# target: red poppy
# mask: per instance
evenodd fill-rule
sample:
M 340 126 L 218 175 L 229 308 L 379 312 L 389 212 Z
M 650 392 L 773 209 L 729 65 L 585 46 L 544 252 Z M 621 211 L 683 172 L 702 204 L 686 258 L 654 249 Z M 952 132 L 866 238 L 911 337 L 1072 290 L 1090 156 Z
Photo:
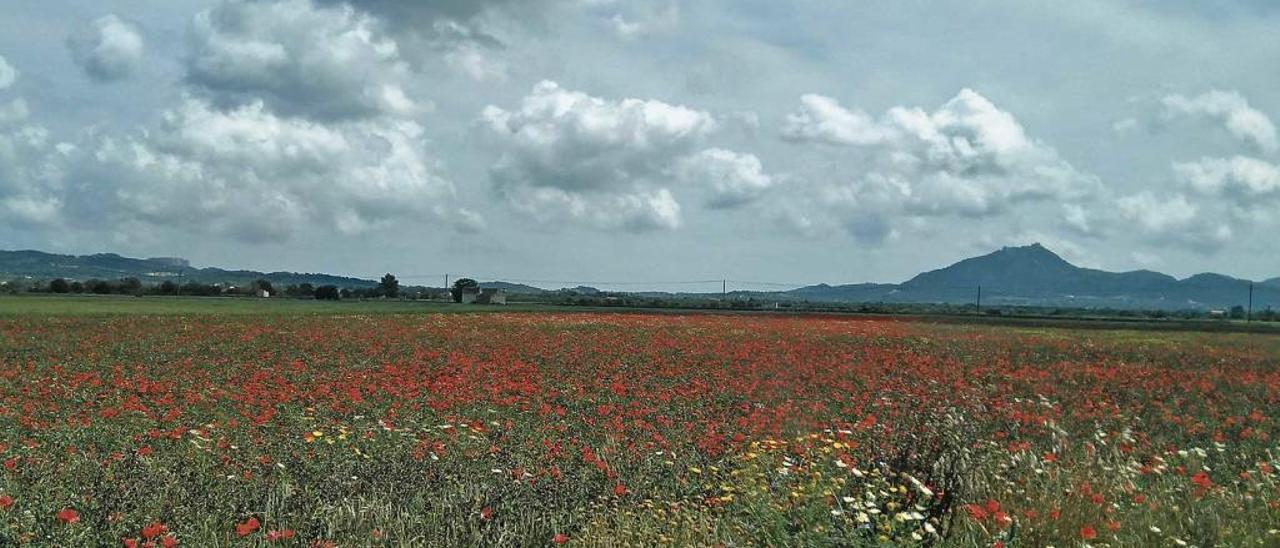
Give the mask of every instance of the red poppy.
M 1191 479 L 1191 482 L 1201 489 L 1209 489 L 1213 487 L 1213 481 L 1206 472 L 1200 471 L 1193 475 Z
M 15 503 L 14 499 L 10 495 L 4 494 L 6 495 L 0 495 L 0 511 L 6 511 L 10 509 Z
M 968 504 L 963 507 L 970 517 L 978 521 L 982 521 L 988 518 L 988 512 L 981 506 L 974 504 Z
M 997 526 L 1002 527 L 1006 527 L 1012 525 L 1013 520 L 1008 514 L 1003 511 L 997 511 L 993 513 L 992 517 Z
M 163 548 L 174 548 L 179 545 L 176 537 L 172 535 L 168 535 L 161 540 L 161 544 Z
M 57 513 L 57 519 L 61 522 L 68 525 L 78 523 L 80 520 L 80 514 L 75 510 L 71 508 L 64 508 Z
M 288 540 L 295 537 L 295 531 L 290 529 L 285 529 L 281 530 L 272 530 L 267 532 L 266 535 L 267 540 L 272 542 Z
M 616 497 L 624 497 L 627 493 L 627 488 L 622 484 L 620 483 L 614 486 L 613 493 Z
M 236 532 L 239 537 L 244 537 L 249 535 L 256 531 L 260 528 L 260 523 L 256 517 L 251 517 L 243 523 L 237 524 L 236 528 Z
M 482 520 L 487 521 L 491 519 L 493 514 L 493 509 L 488 506 L 484 506 L 480 511 L 479 515 Z
M 162 535 L 168 531 L 167 526 L 159 522 L 157 522 L 142 528 L 141 533 L 142 537 L 147 540 L 151 540 Z
M 552 538 L 552 542 L 556 544 L 564 544 L 568 542 L 569 538 L 568 536 L 562 533 L 558 533 Z
M 1090 526 L 1084 526 L 1079 530 L 1080 537 L 1084 540 L 1094 540 L 1097 536 L 1096 530 Z

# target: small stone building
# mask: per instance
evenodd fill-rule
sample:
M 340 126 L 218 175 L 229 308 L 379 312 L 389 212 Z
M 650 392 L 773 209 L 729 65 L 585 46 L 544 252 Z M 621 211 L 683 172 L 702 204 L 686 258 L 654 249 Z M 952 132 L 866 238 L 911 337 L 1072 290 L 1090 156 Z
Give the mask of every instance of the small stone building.
M 486 289 L 482 289 L 474 302 L 478 304 L 503 305 L 507 304 L 507 295 L 505 289 L 499 289 L 490 288 Z

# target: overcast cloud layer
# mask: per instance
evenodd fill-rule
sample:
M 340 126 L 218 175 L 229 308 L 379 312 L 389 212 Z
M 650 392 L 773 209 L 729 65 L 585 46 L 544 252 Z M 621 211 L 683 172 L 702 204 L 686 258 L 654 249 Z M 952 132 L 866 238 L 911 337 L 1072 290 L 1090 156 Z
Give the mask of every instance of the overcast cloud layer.
M 371 0 L 184 0 L 168 2 L 66 0 L 9 6 L 0 17 L 0 248 L 186 257 L 198 264 L 370 275 L 397 271 L 411 283 L 432 283 L 443 273 L 536 280 L 646 282 L 663 289 L 714 289 L 660 282 L 725 278 L 792 283 L 894 281 L 994 247 L 1041 242 L 1079 264 L 1115 270 L 1150 268 L 1182 276 L 1208 270 L 1257 279 L 1280 276 L 1280 142 L 1274 120 L 1280 115 L 1279 10 L 1262 0 L 1110 2 L 978 1 L 874 4 L 827 1 L 798 4 L 732 0 L 506 0 L 418 2 Z

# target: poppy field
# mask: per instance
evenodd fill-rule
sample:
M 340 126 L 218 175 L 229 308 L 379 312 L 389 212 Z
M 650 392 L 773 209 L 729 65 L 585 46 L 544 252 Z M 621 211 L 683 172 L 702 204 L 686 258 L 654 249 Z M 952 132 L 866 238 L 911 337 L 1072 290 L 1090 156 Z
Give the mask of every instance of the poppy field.
M 1280 546 L 1280 339 L 1277 335 L 966 326 L 859 317 L 493 312 L 453 314 L 174 315 L 0 316 L 0 545 L 65 546 L 651 546 L 877 546 Z

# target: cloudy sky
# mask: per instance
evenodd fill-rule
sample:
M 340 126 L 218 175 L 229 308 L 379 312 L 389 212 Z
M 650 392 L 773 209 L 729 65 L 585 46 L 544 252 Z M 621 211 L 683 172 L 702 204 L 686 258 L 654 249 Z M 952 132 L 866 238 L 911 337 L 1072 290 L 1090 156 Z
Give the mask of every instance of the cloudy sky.
M 9 3 L 0 17 L 0 248 L 185 257 L 200 265 L 344 273 L 458 274 L 515 279 L 657 284 L 718 278 L 791 283 L 892 281 L 1003 245 L 1041 242 L 1078 264 L 1115 270 L 1149 268 L 1183 276 L 1207 270 L 1260 279 L 1280 275 L 1280 142 L 1274 120 L 1280 116 L 1280 5 L 1270 0 L 968 0 L 960 1 L 568 0 L 59 0 Z

